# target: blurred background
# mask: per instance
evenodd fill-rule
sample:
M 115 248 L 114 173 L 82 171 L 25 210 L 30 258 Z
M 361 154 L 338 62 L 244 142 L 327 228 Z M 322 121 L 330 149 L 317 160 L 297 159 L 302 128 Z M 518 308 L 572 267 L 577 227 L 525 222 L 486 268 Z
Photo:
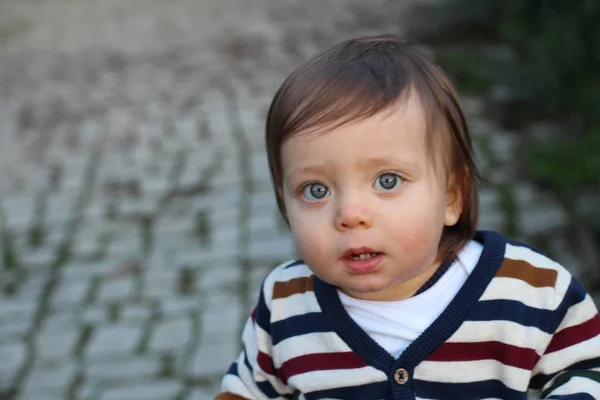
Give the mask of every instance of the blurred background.
M 273 266 L 295 256 L 295 246 L 278 214 L 270 185 L 263 142 L 264 117 L 273 93 L 292 69 L 317 51 L 348 37 L 369 33 L 393 32 L 415 38 L 449 71 L 460 90 L 485 181 L 481 190 L 481 229 L 494 229 L 543 249 L 570 269 L 595 297 L 600 293 L 600 28 L 600 1 L 556 2 L 533 0 L 360 1 L 354 0 L 4 0 L 0 2 L 0 400 L 76 399 L 91 400 L 211 399 L 225 370 L 238 353 L 241 328 L 255 301 L 260 282 Z

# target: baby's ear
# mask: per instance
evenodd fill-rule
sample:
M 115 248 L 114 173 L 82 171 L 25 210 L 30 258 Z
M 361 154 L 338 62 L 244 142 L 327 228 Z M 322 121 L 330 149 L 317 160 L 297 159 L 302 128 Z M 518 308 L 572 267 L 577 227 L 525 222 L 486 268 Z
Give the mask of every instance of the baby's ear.
M 455 225 L 458 221 L 461 215 L 463 207 L 463 200 L 462 185 L 460 185 L 458 181 L 455 173 L 450 175 L 447 184 L 446 205 L 446 209 L 444 223 L 445 226 L 451 226 Z

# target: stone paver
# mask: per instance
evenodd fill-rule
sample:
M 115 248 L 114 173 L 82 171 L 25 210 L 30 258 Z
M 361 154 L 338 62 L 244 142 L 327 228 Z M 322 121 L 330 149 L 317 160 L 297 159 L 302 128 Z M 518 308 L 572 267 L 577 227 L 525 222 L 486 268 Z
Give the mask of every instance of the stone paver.
M 53 330 L 47 329 L 43 330 L 37 337 L 37 349 L 36 356 L 40 359 L 67 359 L 71 357 L 75 351 L 75 347 L 79 338 L 80 334 L 79 330 L 63 326 L 58 329 Z
M 0 358 L 2 362 L 0 366 L 0 387 L 5 388 L 9 386 L 15 378 L 18 368 L 25 362 L 26 352 L 25 344 L 21 341 L 11 341 L 0 345 Z
M 176 396 L 182 391 L 182 386 L 180 382 L 173 380 L 174 381 L 160 382 L 147 382 L 121 388 L 112 388 L 104 391 L 100 397 L 101 400 L 158 400 L 174 398 Z
M 137 326 L 106 326 L 100 328 L 96 334 L 92 336 L 91 341 L 87 349 L 87 356 L 90 358 L 106 358 L 113 354 L 133 354 L 136 347 L 139 343 L 142 334 L 141 327 Z
M 106 385 L 116 381 L 131 380 L 137 380 L 141 378 L 159 377 L 160 369 L 160 363 L 158 359 L 145 357 L 145 358 L 136 357 L 125 359 L 118 363 L 111 362 L 99 363 L 90 363 L 85 369 L 84 373 L 88 380 L 97 384 Z
M 225 370 L 226 371 L 231 362 L 226 360 L 235 360 L 239 351 L 239 347 L 230 340 L 227 341 L 219 343 L 208 343 L 199 347 L 195 355 L 189 372 L 191 376 L 205 376 L 212 377 L 217 376 Z
M 49 367 L 34 367 L 24 387 L 23 397 L 26 398 L 35 394 L 40 396 L 45 392 L 53 392 L 57 394 L 62 393 L 66 393 L 77 372 L 77 368 L 74 362 L 68 362 Z
M 86 400 L 209 399 L 218 391 L 219 380 L 239 351 L 239 333 L 256 300 L 261 281 L 273 266 L 296 255 L 296 247 L 278 213 L 272 193 L 263 140 L 264 118 L 273 93 L 290 70 L 314 52 L 345 37 L 384 30 L 401 32 L 403 11 L 394 16 L 388 1 L 246 0 L 153 0 L 22 1 L 6 0 L 0 3 L 0 361 L 0 398 L 29 400 L 69 398 Z M 483 171 L 490 180 L 481 192 L 481 228 L 513 230 L 516 235 L 554 240 L 554 232 L 565 220 L 565 214 L 550 197 L 525 182 L 507 185 L 518 177 L 513 153 L 519 142 L 481 118 L 481 100 L 464 99 Z M 556 241 L 557 248 L 569 248 L 560 236 Z M 541 197 L 548 208 L 536 204 Z
M 158 352 L 173 349 L 180 350 L 186 347 L 192 338 L 193 328 L 193 322 L 188 318 L 180 318 L 172 321 L 165 321 L 155 328 L 150 345 L 150 350 Z

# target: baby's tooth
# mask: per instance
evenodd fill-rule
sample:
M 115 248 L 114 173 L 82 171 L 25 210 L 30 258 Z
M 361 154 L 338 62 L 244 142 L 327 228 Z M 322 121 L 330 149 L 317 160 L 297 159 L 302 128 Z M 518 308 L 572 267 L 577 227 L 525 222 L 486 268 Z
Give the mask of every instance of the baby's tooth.
M 367 260 L 376 256 L 378 254 L 376 253 L 363 253 L 359 255 L 353 255 L 352 254 L 351 259 L 356 260 Z

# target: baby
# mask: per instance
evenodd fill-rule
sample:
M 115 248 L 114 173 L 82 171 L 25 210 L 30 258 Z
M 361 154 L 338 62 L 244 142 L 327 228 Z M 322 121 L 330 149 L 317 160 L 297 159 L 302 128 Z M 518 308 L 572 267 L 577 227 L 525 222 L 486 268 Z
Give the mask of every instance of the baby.
M 243 350 L 224 378 L 218 400 L 251 399 L 524 399 L 528 396 L 556 399 L 600 399 L 600 318 L 591 298 L 565 268 L 524 244 L 512 242 L 495 232 L 476 230 L 478 216 L 477 173 L 470 137 L 456 93 L 443 71 L 411 44 L 391 34 L 347 40 L 322 53 L 294 71 L 277 92 L 269 110 L 266 131 L 268 159 L 278 205 L 290 227 L 303 260 L 286 262 L 274 269 L 264 281 L 257 304 L 243 331 Z

